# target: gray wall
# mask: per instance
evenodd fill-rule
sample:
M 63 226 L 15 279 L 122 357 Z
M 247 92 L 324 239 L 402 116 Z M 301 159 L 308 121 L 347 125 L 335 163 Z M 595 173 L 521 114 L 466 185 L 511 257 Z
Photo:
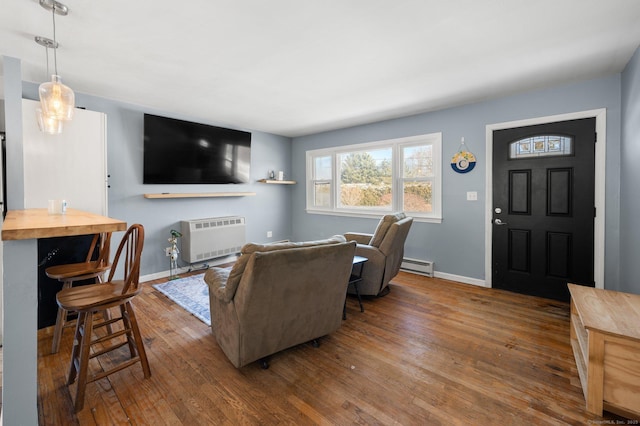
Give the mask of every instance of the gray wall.
M 300 183 L 294 186 L 267 185 L 255 183 L 233 186 L 170 186 L 142 185 L 142 113 L 146 112 L 222 126 L 213 117 L 209 120 L 181 116 L 77 93 L 77 105 L 104 112 L 108 115 L 108 158 L 110 175 L 109 214 L 130 223 L 142 222 L 148 231 L 142 275 L 168 270 L 168 262 L 163 252 L 170 229 L 177 228 L 181 219 L 241 214 L 247 218 L 247 240 L 260 242 L 290 238 L 296 240 L 314 239 L 348 231 L 371 232 L 378 220 L 347 217 L 312 215 L 305 213 L 305 154 L 307 150 L 443 131 L 443 224 L 415 223 L 406 245 L 406 257 L 434 260 L 438 272 L 480 280 L 485 280 L 484 262 L 485 190 L 485 126 L 489 124 L 601 108 L 607 108 L 607 142 L 605 276 L 605 287 L 640 293 L 640 284 L 632 284 L 640 269 L 633 256 L 640 248 L 640 227 L 634 226 L 635 212 L 640 208 L 635 192 L 640 175 L 634 162 L 640 148 L 638 140 L 640 91 L 638 51 L 623 73 L 601 78 L 464 106 L 293 139 L 257 132 L 253 132 L 252 179 L 264 178 L 269 169 L 282 170 Z M 141 195 L 147 192 L 212 192 L 226 190 L 257 192 L 255 197 L 208 199 L 148 200 Z M 470 174 L 456 174 L 448 166 L 449 160 L 458 147 L 461 136 L 479 161 L 476 167 Z M 24 83 L 24 97 L 36 99 L 36 84 Z M 478 191 L 478 202 L 465 201 L 466 191 Z M 266 231 L 273 231 L 273 238 L 266 238 Z
M 620 239 L 620 283 L 617 289 L 631 292 L 640 293 L 640 283 L 638 279 L 640 275 L 640 226 L 638 226 L 638 217 L 640 213 L 640 199 L 639 195 L 640 169 L 638 163 L 640 159 L 640 49 L 638 49 L 622 74 L 622 142 L 620 163 L 621 183 L 621 214 L 620 227 L 622 231 Z
M 76 105 L 87 109 L 107 113 L 108 170 L 110 174 L 108 200 L 109 216 L 123 220 L 129 224 L 140 223 L 145 226 L 145 246 L 143 254 L 141 275 L 147 275 L 169 270 L 169 259 L 164 252 L 171 229 L 179 229 L 181 220 L 233 215 L 246 217 L 247 241 L 265 242 L 291 238 L 291 186 L 269 185 L 254 182 L 259 179 L 266 178 L 268 170 L 284 170 L 287 175 L 291 169 L 291 139 L 260 132 L 252 132 L 252 146 L 251 183 L 234 185 L 142 185 L 143 149 L 143 112 L 226 127 L 231 127 L 215 122 L 215 116 L 207 120 L 175 115 L 170 112 L 153 110 L 142 107 L 76 93 Z M 215 198 L 156 199 L 144 199 L 143 193 L 178 192 L 225 192 L 256 192 L 255 196 Z M 23 83 L 23 98 L 37 99 L 37 84 Z M 266 238 L 267 231 L 273 231 L 273 238 Z M 115 235 L 114 240 L 118 243 L 120 235 Z
M 621 75 L 611 76 L 459 107 L 293 139 L 292 158 L 294 178 L 302 182 L 305 178 L 305 151 L 312 149 L 367 142 L 435 132 L 443 132 L 443 220 L 442 224 L 426 223 L 414 223 L 405 247 L 405 257 L 435 261 L 435 271 L 478 280 L 485 280 L 485 185 L 486 171 L 485 135 L 486 125 L 503 122 L 602 108 L 607 108 L 606 241 L 605 288 L 617 288 L 619 281 L 619 187 Z M 378 220 L 306 214 L 305 209 L 305 187 L 299 184 L 294 190 L 293 207 L 294 238 L 300 240 L 317 238 L 347 231 L 373 232 Z M 457 151 L 462 136 L 468 149 L 477 156 L 476 168 L 468 174 L 456 174 L 449 166 L 451 156 Z M 478 191 L 478 201 L 466 201 L 466 191 Z

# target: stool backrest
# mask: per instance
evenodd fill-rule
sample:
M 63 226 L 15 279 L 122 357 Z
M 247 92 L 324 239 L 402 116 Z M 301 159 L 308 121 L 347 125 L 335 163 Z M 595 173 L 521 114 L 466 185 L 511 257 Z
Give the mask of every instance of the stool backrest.
M 140 224 L 135 224 L 130 226 L 123 236 L 115 255 L 112 267 L 109 274 L 108 282 L 112 282 L 116 271 L 121 267 L 123 272 L 123 287 L 122 294 L 137 294 L 141 289 L 139 281 L 141 255 L 144 243 L 144 227 Z M 121 259 L 123 264 L 119 265 Z
M 85 263 L 93 262 L 93 258 L 97 248 L 99 249 L 99 253 L 96 260 L 98 266 L 102 266 L 109 265 L 110 253 L 110 248 L 111 232 L 103 232 L 105 233 L 95 234 L 94 236 L 87 254 L 87 258 L 85 259 Z

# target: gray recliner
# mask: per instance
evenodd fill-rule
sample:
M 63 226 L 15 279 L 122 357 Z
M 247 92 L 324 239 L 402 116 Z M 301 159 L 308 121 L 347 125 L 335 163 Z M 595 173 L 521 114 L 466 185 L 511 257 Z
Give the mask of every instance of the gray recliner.
M 339 235 L 325 240 L 294 243 L 290 242 L 261 245 L 249 243 L 242 248 L 240 257 L 232 269 L 210 268 L 203 277 L 209 288 L 212 330 L 220 347 L 234 366 L 239 368 L 260 359 L 265 369 L 268 365 L 265 357 L 287 348 L 316 339 L 333 332 L 341 326 L 344 303 L 356 244 Z
M 343 234 L 348 241 L 357 241 L 356 254 L 369 259 L 363 266 L 362 281 L 357 285 L 360 295 L 378 296 L 386 294 L 388 285 L 391 279 L 396 276 L 400 269 L 404 253 L 404 244 L 413 221 L 413 217 L 408 217 L 403 213 L 388 214 L 382 218 L 373 234 L 351 232 Z M 354 289 L 350 287 L 348 292 L 353 293 Z

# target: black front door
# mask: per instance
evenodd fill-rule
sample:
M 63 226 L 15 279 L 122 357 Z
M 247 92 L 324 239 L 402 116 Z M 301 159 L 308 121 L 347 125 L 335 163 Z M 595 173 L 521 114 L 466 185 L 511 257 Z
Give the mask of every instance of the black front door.
M 567 282 L 594 287 L 594 252 L 595 118 L 589 118 L 494 131 L 493 137 L 493 195 L 492 282 L 494 287 L 532 295 L 568 301 Z

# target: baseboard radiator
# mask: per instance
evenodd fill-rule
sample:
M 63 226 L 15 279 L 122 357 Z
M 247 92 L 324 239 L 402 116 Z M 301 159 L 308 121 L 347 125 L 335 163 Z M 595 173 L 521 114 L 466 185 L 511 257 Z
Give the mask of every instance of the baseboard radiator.
M 434 269 L 434 263 L 431 261 L 421 260 L 408 258 L 404 258 L 401 264 L 401 270 L 412 273 L 433 277 Z
M 190 264 L 201 262 L 213 258 L 231 255 L 239 253 L 242 247 L 245 243 L 245 218 L 237 216 L 231 216 L 227 217 L 220 217 L 181 221 L 181 256 L 182 260 Z

